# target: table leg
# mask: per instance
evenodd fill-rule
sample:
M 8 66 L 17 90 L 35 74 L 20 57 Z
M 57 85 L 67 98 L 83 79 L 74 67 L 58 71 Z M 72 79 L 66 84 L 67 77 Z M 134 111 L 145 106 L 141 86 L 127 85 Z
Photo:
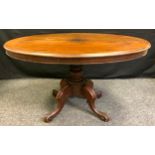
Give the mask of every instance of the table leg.
M 57 93 L 55 89 L 53 92 L 54 97 L 55 96 L 57 102 L 57 106 L 55 110 L 46 116 L 44 119 L 45 122 L 49 122 L 53 120 L 52 119 L 58 115 L 61 111 L 64 106 L 65 102 L 71 94 L 71 91 L 70 86 L 66 86 L 62 88 L 58 91 Z
M 95 102 L 96 98 L 98 97 L 96 93 L 93 88 L 90 88 L 92 87 L 85 85 L 87 86 L 83 87 L 83 92 L 85 96 L 86 100 L 87 98 L 87 103 L 88 103 L 92 111 L 102 120 L 106 122 L 108 122 L 110 119 L 108 115 L 104 112 L 102 112 L 96 109 Z

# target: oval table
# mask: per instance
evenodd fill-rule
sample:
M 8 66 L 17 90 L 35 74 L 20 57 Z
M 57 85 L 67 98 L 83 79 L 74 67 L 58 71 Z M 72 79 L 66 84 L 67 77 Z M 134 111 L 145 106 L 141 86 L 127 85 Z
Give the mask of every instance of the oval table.
M 45 34 L 29 36 L 14 39 L 9 41 L 4 44 L 4 47 L 8 56 L 12 58 L 24 61 L 40 63 L 47 64 L 63 64 L 70 65 L 70 74 L 67 79 L 62 79 L 60 83 L 60 91 L 53 90 L 53 95 L 56 99 L 57 103 L 56 109 L 45 117 L 45 122 L 50 122 L 62 109 L 64 105 L 66 100 L 70 97 L 79 97 L 86 98 L 89 105 L 91 109 L 101 120 L 106 121 L 110 119 L 107 114 L 96 109 L 95 104 L 96 99 L 102 96 L 102 92 L 96 92 L 93 87 L 93 82 L 90 80 L 85 78 L 82 73 L 82 65 L 96 64 L 113 63 L 132 60 L 139 58 L 147 54 L 148 50 L 151 46 L 149 42 L 143 39 L 135 37 L 120 35 L 108 34 L 86 33 L 63 33 L 59 34 Z

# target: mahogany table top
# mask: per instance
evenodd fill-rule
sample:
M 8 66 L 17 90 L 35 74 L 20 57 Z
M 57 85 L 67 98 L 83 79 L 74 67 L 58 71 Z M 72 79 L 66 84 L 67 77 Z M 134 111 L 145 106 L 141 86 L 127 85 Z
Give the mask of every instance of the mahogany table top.
M 151 46 L 149 42 L 143 39 L 135 37 L 120 35 L 108 34 L 86 33 L 63 33 L 59 34 L 45 34 L 29 36 L 14 39 L 9 41 L 4 44 L 4 47 L 6 50 L 7 55 L 13 58 L 25 61 L 52 64 L 89 64 L 108 63 L 124 61 L 132 60 L 140 57 L 146 55 L 148 50 Z

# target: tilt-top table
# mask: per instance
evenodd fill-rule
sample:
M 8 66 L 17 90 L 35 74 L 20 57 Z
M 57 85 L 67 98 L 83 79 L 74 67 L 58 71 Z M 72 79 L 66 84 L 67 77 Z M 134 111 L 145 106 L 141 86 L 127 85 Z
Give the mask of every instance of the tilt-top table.
M 45 122 L 50 122 L 62 109 L 67 99 L 74 96 L 79 97 L 86 98 L 89 105 L 91 109 L 101 120 L 105 121 L 109 121 L 109 118 L 107 114 L 96 109 L 95 104 L 95 100 L 102 96 L 101 92 L 96 92 L 93 87 L 93 82 L 85 78 L 82 73 L 82 65 L 96 64 L 113 63 L 132 60 L 139 58 L 146 55 L 148 50 L 151 46 L 149 42 L 143 39 L 134 37 L 119 35 L 107 34 L 85 33 L 64 33 L 60 34 L 46 34 L 23 37 L 11 40 L 5 43 L 4 46 L 7 55 L 15 59 L 24 61 L 40 63 L 47 64 L 65 64 L 70 65 L 70 74 L 67 79 L 62 79 L 60 83 L 60 91 L 53 90 L 53 96 L 56 98 L 57 104 L 56 110 L 45 117 Z

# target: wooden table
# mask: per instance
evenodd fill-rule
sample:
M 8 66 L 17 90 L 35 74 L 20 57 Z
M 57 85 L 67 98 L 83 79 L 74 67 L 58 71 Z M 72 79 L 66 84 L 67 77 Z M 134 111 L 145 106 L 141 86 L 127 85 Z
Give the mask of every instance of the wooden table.
M 62 79 L 60 83 L 60 91 L 53 90 L 53 94 L 57 102 L 57 106 L 55 110 L 51 113 L 46 116 L 44 120 L 47 122 L 51 121 L 63 108 L 66 100 L 70 97 L 74 96 L 79 97 L 86 98 L 89 105 L 91 109 L 101 120 L 105 121 L 109 121 L 109 118 L 107 114 L 96 109 L 95 104 L 95 100 L 100 97 L 101 97 L 102 93 L 100 92 L 96 92 L 93 87 L 93 82 L 90 80 L 85 78 L 82 73 L 82 65 L 96 64 L 113 63 L 132 60 L 139 58 L 146 55 L 148 50 L 151 46 L 149 42 L 143 39 L 129 36 L 118 35 L 108 34 L 84 33 L 64 33 L 62 34 L 46 34 L 29 36 L 15 39 L 9 41 L 4 44 L 4 46 L 7 55 L 15 59 L 24 61 L 40 63 L 47 64 L 63 64 L 70 65 L 70 74 L 67 79 Z

